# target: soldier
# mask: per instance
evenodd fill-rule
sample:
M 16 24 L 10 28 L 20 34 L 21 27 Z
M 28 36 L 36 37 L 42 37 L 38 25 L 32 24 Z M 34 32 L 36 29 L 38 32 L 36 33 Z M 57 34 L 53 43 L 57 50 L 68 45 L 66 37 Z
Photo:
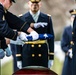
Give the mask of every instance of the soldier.
M 25 33 L 22 33 L 25 32 L 31 33 L 29 34 L 32 36 L 33 40 L 39 39 L 38 38 L 38 33 L 33 30 L 33 29 L 29 27 L 30 23 L 26 22 L 25 22 L 14 15 L 8 11 L 9 7 L 13 4 L 11 3 L 16 1 L 13 0 L 0 0 L 0 36 L 1 36 L 0 40 L 1 40 L 5 37 L 15 40 L 17 39 L 17 37 L 18 35 L 20 39 L 26 41 L 27 39 Z M 0 58 L 3 58 L 5 56 L 4 51 L 3 49 L 0 50 Z M 19 32 L 12 30 L 13 29 L 17 29 L 19 31 L 23 31 L 24 32 Z M 1 49 L 2 47 L 0 47 Z M 35 26 L 35 25 L 34 24 L 34 26 Z M 37 26 L 37 25 L 36 24 L 36 26 Z M 0 44 L 1 44 L 1 43 L 0 42 Z M 4 44 L 5 44 L 5 43 L 4 42 Z M 2 46 L 3 46 L 3 45 L 2 44 Z
M 73 33 L 71 34 L 73 34 L 72 38 L 73 40 L 72 45 L 73 43 L 73 49 L 72 52 L 73 50 L 73 55 L 72 62 L 73 60 L 72 65 L 72 75 L 76 75 L 76 15 L 73 23 Z M 76 10 L 73 11 L 76 12 Z
M 62 75 L 72 75 L 72 36 L 73 22 L 75 17 L 76 11 L 75 9 L 70 10 L 69 12 L 71 15 L 70 19 L 71 21 L 70 25 L 65 27 L 62 37 L 61 42 L 61 47 L 62 49 L 65 53 L 65 58 L 62 72 Z
M 29 0 L 28 4 L 29 6 L 29 11 L 22 16 L 20 18 L 25 21 L 27 21 L 32 24 L 29 26 L 31 27 L 35 30 L 40 34 L 48 33 L 53 35 L 53 38 L 51 39 L 45 40 L 41 40 L 33 41 L 25 42 L 25 44 L 23 46 L 22 53 L 22 57 L 21 55 L 22 59 L 22 67 L 31 66 L 41 66 L 48 67 L 48 61 L 49 61 L 53 61 L 54 59 L 54 54 L 53 56 L 54 52 L 54 33 L 53 29 L 52 20 L 51 16 L 43 13 L 41 12 L 40 11 L 41 4 L 41 0 Z M 33 22 L 34 23 L 36 24 L 34 25 L 39 24 L 37 27 L 33 26 Z M 40 27 L 39 25 L 41 24 L 47 24 L 43 26 L 43 25 Z M 48 56 L 49 56 L 49 60 L 48 60 Z M 47 40 L 47 44 L 46 42 Z

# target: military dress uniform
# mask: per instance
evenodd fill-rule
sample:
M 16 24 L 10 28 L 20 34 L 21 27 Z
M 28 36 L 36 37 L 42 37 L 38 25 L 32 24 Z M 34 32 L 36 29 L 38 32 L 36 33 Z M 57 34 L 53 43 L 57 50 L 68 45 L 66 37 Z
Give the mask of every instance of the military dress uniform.
M 3 8 L 2 4 L 0 4 L 0 35 L 1 37 L 0 37 L 0 40 L 3 40 L 4 37 L 6 37 L 12 39 L 12 40 L 16 40 L 17 37 L 18 35 L 17 31 L 14 31 L 12 29 L 17 29 L 17 30 L 26 32 L 29 27 L 28 25 L 26 26 L 26 24 L 29 24 L 26 22 L 23 21 L 11 13 L 6 10 L 4 10 L 4 8 Z M 1 41 L 0 41 L 0 44 L 1 44 Z M 6 44 L 4 43 L 4 44 Z M 10 27 L 10 28 L 9 27 Z M 3 45 L 2 45 L 3 46 Z M 5 45 L 4 46 L 5 46 Z
M 17 31 L 13 31 L 13 29 L 17 29 L 19 31 L 27 32 L 27 30 L 29 27 L 29 22 L 28 24 L 25 20 L 25 22 L 19 18 L 8 11 L 4 9 L 3 5 L 1 3 L 0 6 L 0 37 L 1 35 L 0 40 L 0 48 L 3 48 L 3 49 L 7 47 L 6 42 L 5 44 L 4 37 L 5 37 L 9 38 L 13 40 L 16 40 L 18 35 Z M 15 0 L 13 0 L 13 1 L 14 1 Z M 27 24 L 27 25 L 26 26 L 26 24 Z M 4 46 L 5 47 L 3 47 L 3 46 Z
M 69 27 L 69 28 L 66 28 L 65 32 L 67 32 L 65 33 L 64 38 L 65 40 L 62 41 L 63 44 L 65 44 L 63 45 L 62 48 L 66 53 L 68 49 L 71 49 L 72 50 L 72 59 L 69 58 L 68 56 L 65 57 L 64 66 L 63 66 L 63 72 L 62 72 L 62 75 L 76 75 L 76 66 L 75 65 L 76 64 L 75 56 L 76 56 L 76 54 L 75 54 L 75 48 L 76 46 L 75 46 L 75 39 L 76 37 L 75 37 L 75 29 L 76 27 L 75 27 L 76 21 L 75 20 L 76 18 L 75 18 L 75 15 L 76 15 L 76 9 L 73 9 L 68 12 L 71 14 L 73 23 L 72 24 L 73 24 L 72 28 Z M 67 37 L 67 35 L 70 35 Z M 66 45 L 64 46 L 64 45 Z M 65 46 L 67 46 L 65 47 Z M 74 19 L 74 20 L 73 20 Z M 67 34 L 66 33 L 67 33 Z M 65 41 L 66 41 L 66 42 Z M 66 55 L 67 55 L 67 54 Z
M 27 30 L 29 27 L 29 23 L 26 21 L 24 21 L 19 18 L 18 18 L 14 15 L 8 11 L 7 11 L 6 15 L 5 13 L 6 19 L 10 28 L 15 29 L 18 31 L 28 32 L 27 31 Z M 18 70 L 19 69 L 17 65 L 17 60 L 21 60 L 21 56 L 20 58 L 21 54 L 18 53 L 21 53 L 22 48 L 21 50 L 22 45 L 20 45 L 10 44 L 11 49 L 13 57 L 13 70 L 14 72 Z M 10 20 L 9 21 L 9 19 L 10 19 Z M 27 25 L 26 26 L 26 24 L 27 24 Z M 18 50 L 19 50 L 19 51 L 18 52 Z
M 20 45 L 10 44 L 11 52 L 12 50 L 13 60 L 13 72 L 14 72 L 20 69 L 19 68 L 17 65 L 17 59 L 19 61 L 23 59 L 20 57 L 22 55 L 19 53 L 22 53 L 22 45 Z
M 61 47 L 63 51 L 65 54 L 65 58 L 63 66 L 62 73 L 61 75 L 72 75 L 72 60 L 68 55 L 68 50 L 71 49 L 72 49 L 72 26 L 71 25 L 66 27 L 65 28 L 62 36 L 61 43 Z
M 73 62 L 72 67 L 72 75 L 76 75 L 76 15 L 75 17 L 73 24 L 73 36 L 72 34 L 73 40 L 73 58 L 71 59 L 73 60 L 72 64 Z M 76 14 L 76 10 L 75 9 L 75 14 Z
M 53 27 L 52 23 L 51 16 L 49 16 L 41 12 L 40 12 L 37 22 L 37 23 L 40 22 L 45 22 L 49 24 L 43 28 L 44 27 L 40 27 L 36 29 L 34 27 L 33 29 L 39 33 L 37 34 L 45 34 L 43 33 L 52 34 L 53 36 L 53 38 L 47 40 L 43 40 L 31 41 L 25 42 L 24 46 L 23 44 L 22 57 L 22 67 L 29 66 L 41 66 L 48 67 L 48 57 L 49 55 L 49 59 L 52 60 L 54 59 L 54 54 L 53 56 L 54 52 L 54 35 L 53 29 L 52 25 Z M 30 23 L 35 23 L 35 22 L 31 14 L 29 13 L 31 12 L 28 12 L 22 16 L 21 17 L 22 20 L 27 21 Z
M 0 20 L 0 36 L 9 38 L 15 40 L 16 40 L 18 34 L 17 31 L 13 31 L 12 29 L 17 29 L 18 31 L 22 31 L 27 32 L 27 30 L 29 27 L 29 25 L 27 25 L 27 26 L 25 25 L 29 23 L 23 21 L 11 13 L 5 10 L 4 9 L 2 5 L 0 3 L 0 17 L 1 15 Z M 10 27 L 10 28 L 9 29 L 9 27 Z
M 6 50 L 5 49 L 9 46 L 6 45 L 6 41 L 4 37 L 8 37 L 14 40 L 15 40 L 17 36 L 17 32 L 11 31 L 13 30 L 9 28 L 7 23 L 5 19 L 5 11 L 1 3 L 0 4 L 0 49 Z
M 9 46 L 7 46 L 5 38 L 0 36 L 0 49 L 3 49 L 5 52 L 5 49 Z

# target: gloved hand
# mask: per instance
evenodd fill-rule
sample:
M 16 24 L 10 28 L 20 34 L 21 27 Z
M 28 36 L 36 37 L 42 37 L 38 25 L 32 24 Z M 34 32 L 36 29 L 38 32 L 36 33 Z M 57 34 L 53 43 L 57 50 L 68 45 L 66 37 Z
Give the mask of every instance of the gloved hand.
M 20 70 L 22 67 L 22 61 L 17 61 L 17 66 Z
M 72 53 L 72 49 L 69 49 L 68 52 L 68 56 L 72 59 L 73 54 Z
M 0 49 L 0 59 L 3 59 L 5 55 L 4 50 L 2 49 Z
M 40 26 L 43 27 L 47 26 L 47 23 L 45 22 L 40 22 L 38 23 L 34 23 L 34 28 L 39 28 Z
M 20 33 L 19 38 L 23 41 L 28 41 L 27 37 L 26 39 L 27 34 L 23 32 L 21 32 L 21 35 Z
M 32 36 L 32 40 L 37 40 L 39 38 L 39 34 L 35 31 L 33 31 L 28 35 L 31 36 Z
M 13 44 L 19 45 L 23 45 L 25 43 L 18 37 L 20 36 L 17 36 L 17 40 L 13 41 L 15 40 L 10 40 L 10 43 Z
M 52 68 L 50 67 L 53 66 L 53 60 L 48 60 L 48 68 Z
M 9 48 L 8 46 L 5 50 L 7 58 L 8 57 L 12 55 L 12 52 Z

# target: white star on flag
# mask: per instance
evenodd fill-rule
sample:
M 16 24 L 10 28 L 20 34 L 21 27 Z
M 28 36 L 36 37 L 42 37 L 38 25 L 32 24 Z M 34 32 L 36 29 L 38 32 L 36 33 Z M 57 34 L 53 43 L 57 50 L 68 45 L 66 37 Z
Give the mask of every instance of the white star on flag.
M 44 37 L 47 38 L 49 36 L 46 34 L 44 34 Z

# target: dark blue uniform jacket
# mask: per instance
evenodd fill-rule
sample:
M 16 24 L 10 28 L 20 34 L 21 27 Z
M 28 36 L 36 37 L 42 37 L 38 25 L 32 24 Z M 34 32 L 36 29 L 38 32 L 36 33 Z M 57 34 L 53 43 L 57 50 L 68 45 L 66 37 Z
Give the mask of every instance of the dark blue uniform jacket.
M 23 61 L 22 59 L 23 63 L 23 67 L 30 65 L 37 65 L 35 66 L 39 65 L 43 66 L 42 65 L 46 67 L 47 67 L 48 59 L 48 52 L 47 45 L 43 44 L 45 45 L 40 46 L 42 47 L 40 49 L 36 44 L 35 47 L 32 48 L 31 45 L 24 45 L 23 48 L 22 52 L 23 50 L 22 55 Z M 34 28 L 32 29 L 36 30 L 39 34 L 45 34 L 43 33 L 52 34 L 53 36 L 53 38 L 51 39 L 49 39 L 47 40 L 49 49 L 49 59 L 53 60 L 54 59 L 54 55 L 50 55 L 51 53 L 54 54 L 54 35 L 53 29 L 52 25 L 53 27 L 52 22 L 51 16 L 49 16 L 41 12 L 40 14 L 37 22 L 45 22 L 49 24 L 43 28 L 44 27 L 40 27 L 36 29 Z M 35 23 L 35 22 L 32 17 L 30 13 L 28 12 L 22 16 L 21 19 L 30 23 Z M 41 59 L 35 55 L 37 55 L 40 54 L 42 55 L 42 58 Z M 31 54 L 36 54 L 34 55 L 36 56 L 34 60 L 31 55 Z
M 18 17 L 9 12 L 7 10 L 4 10 L 3 6 L 0 4 L 0 40 L 4 40 L 4 37 L 6 37 L 12 39 L 12 40 L 16 40 L 18 34 L 17 31 L 13 31 L 13 29 L 17 29 L 18 31 L 23 31 L 23 32 L 26 32 L 29 27 L 29 26 L 27 22 L 24 22 L 23 20 L 20 19 Z M 3 46 L 3 43 L 4 43 L 4 46 L 6 45 L 4 41 L 2 41 L 3 43 L 1 43 L 1 41 L 0 41 L 1 46 Z M 0 48 L 3 48 L 3 47 L 0 47 Z M 26 26 L 26 24 L 28 25 Z M 4 48 L 5 48 L 5 47 Z
M 72 38 L 73 42 L 73 56 L 72 61 L 73 59 L 72 70 L 72 75 L 76 75 L 76 15 L 74 20 L 73 27 L 73 32 L 71 33 L 73 33 L 72 37 L 74 38 Z
M 62 73 L 61 75 L 72 75 L 72 59 L 68 57 L 70 56 L 67 55 L 68 50 L 72 48 L 71 41 L 72 43 L 72 27 L 70 26 L 66 26 L 68 27 L 64 27 L 66 28 L 64 29 L 61 41 L 61 47 L 65 54 L 65 58 L 63 66 Z

